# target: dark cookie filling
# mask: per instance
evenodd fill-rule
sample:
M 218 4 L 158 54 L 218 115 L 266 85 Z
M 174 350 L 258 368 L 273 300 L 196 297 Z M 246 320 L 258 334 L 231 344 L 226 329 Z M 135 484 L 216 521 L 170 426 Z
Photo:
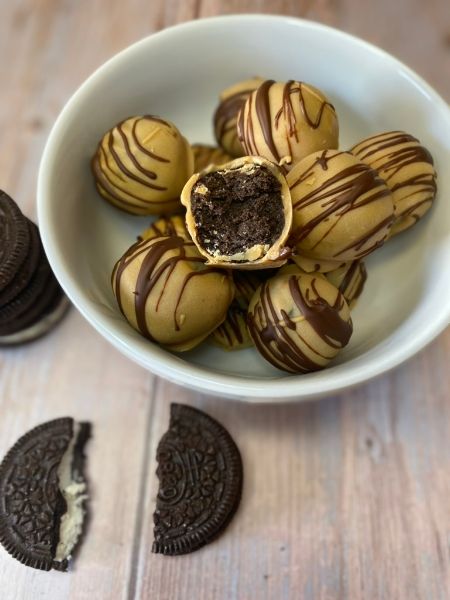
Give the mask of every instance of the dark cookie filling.
M 233 255 L 259 244 L 272 246 L 281 234 L 285 222 L 281 194 L 281 184 L 273 174 L 263 166 L 255 165 L 251 171 L 245 171 L 241 168 L 228 171 L 218 171 L 206 174 L 200 178 L 192 190 L 191 199 L 192 211 L 198 232 L 198 238 L 202 246 L 211 254 Z M 207 188 L 206 194 L 200 193 L 203 187 Z

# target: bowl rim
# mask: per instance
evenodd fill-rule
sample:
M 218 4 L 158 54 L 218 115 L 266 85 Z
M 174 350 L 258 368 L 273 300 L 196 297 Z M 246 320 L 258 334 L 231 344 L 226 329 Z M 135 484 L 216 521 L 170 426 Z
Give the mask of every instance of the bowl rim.
M 257 13 L 215 16 L 184 22 L 151 34 L 121 50 L 100 66 L 82 83 L 65 104 L 51 129 L 40 161 L 37 188 L 37 200 L 38 218 L 43 244 L 50 263 L 62 287 L 73 303 L 90 324 L 115 347 L 129 358 L 153 373 L 180 385 L 184 385 L 204 393 L 257 402 L 271 402 L 275 400 L 296 401 L 316 398 L 330 394 L 336 394 L 392 370 L 421 350 L 446 328 L 450 321 L 450 304 L 441 303 L 441 310 L 433 312 L 433 319 L 407 344 L 398 345 L 387 350 L 384 356 L 366 364 L 352 364 L 358 357 L 347 362 L 350 369 L 338 373 L 331 367 L 321 372 L 320 385 L 315 378 L 308 379 L 300 376 L 261 379 L 256 377 L 245 377 L 222 373 L 210 373 L 207 368 L 187 362 L 182 362 L 170 353 L 159 357 L 150 345 L 151 363 L 142 356 L 139 350 L 130 345 L 108 327 L 108 318 L 101 314 L 66 271 L 64 257 L 47 217 L 51 204 L 48 200 L 51 196 L 49 184 L 52 167 L 55 163 L 55 146 L 61 129 L 72 110 L 85 96 L 99 76 L 104 76 L 121 61 L 128 58 L 144 46 L 155 44 L 163 37 L 176 36 L 179 30 L 199 29 L 216 25 L 247 22 L 255 24 L 269 21 L 324 32 L 378 55 L 387 60 L 419 89 L 427 94 L 445 113 L 450 131 L 450 107 L 440 95 L 419 75 L 399 60 L 384 50 L 358 37 L 326 25 L 295 17 Z

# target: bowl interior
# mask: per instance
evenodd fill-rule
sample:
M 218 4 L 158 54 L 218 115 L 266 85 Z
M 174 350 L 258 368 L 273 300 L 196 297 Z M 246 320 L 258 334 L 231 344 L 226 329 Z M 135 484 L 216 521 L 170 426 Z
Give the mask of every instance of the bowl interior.
M 49 259 L 64 288 L 83 314 L 116 346 L 143 365 L 179 383 L 228 395 L 267 397 L 312 396 L 340 389 L 386 370 L 419 349 L 443 327 L 448 312 L 450 256 L 448 227 L 449 215 L 450 172 L 447 168 L 450 151 L 450 122 L 448 109 L 443 101 L 409 70 L 381 51 L 347 35 L 313 23 L 280 17 L 242 16 L 197 21 L 173 28 L 139 42 L 107 63 L 84 84 L 67 105 L 52 131 L 41 165 L 38 196 L 40 225 Z M 128 216 L 105 203 L 94 190 L 89 161 L 102 134 L 121 119 L 137 114 L 152 113 L 172 120 L 191 142 L 213 143 L 212 116 L 219 92 L 226 86 L 254 75 L 281 80 L 300 79 L 323 89 L 335 106 L 340 120 L 340 148 L 346 148 L 366 136 L 383 130 L 403 129 L 418 137 L 432 152 L 439 175 L 439 197 L 431 213 L 412 230 L 399 235 L 367 259 L 368 277 L 366 288 L 354 312 L 354 333 L 350 344 L 324 372 L 301 376 L 287 375 L 269 366 L 253 349 L 229 354 L 206 344 L 186 354 L 173 355 L 141 338 L 123 319 L 118 310 L 109 284 L 113 264 L 151 219 Z

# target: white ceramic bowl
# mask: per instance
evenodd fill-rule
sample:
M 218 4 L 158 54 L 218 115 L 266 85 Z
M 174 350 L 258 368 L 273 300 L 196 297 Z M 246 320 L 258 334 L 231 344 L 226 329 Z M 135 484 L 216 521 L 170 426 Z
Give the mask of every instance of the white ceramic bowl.
M 450 109 L 443 100 L 422 79 L 387 53 L 354 37 L 316 23 L 277 16 L 241 15 L 194 21 L 159 32 L 124 50 L 95 72 L 70 99 L 53 127 L 42 159 L 38 185 L 38 215 L 45 248 L 54 271 L 71 300 L 90 323 L 119 350 L 142 366 L 176 383 L 213 394 L 262 401 L 312 398 L 331 394 L 385 372 L 412 356 L 443 330 L 450 320 Z M 102 134 L 121 119 L 135 114 L 152 113 L 173 120 L 191 142 L 213 142 L 212 117 L 219 91 L 235 82 L 256 75 L 281 80 L 300 79 L 323 89 L 338 110 L 341 133 L 341 147 L 346 148 L 366 136 L 383 130 L 403 129 L 418 137 L 432 152 L 439 175 L 439 194 L 433 210 L 415 228 L 396 237 L 367 260 L 369 279 L 354 314 L 354 333 L 350 344 L 327 370 L 295 377 L 272 368 L 252 349 L 228 354 L 204 343 L 198 350 L 176 356 L 145 340 L 125 322 L 118 310 L 109 284 L 112 266 L 149 219 L 128 216 L 103 201 L 95 191 L 88 163 Z

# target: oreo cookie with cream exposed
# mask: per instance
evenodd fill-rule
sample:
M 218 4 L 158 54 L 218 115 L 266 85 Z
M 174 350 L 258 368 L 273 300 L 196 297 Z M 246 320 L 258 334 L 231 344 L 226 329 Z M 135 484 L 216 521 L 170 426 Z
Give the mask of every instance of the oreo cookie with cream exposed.
M 22 214 L 18 206 L 5 192 L 0 190 L 0 291 L 5 289 L 13 279 L 26 257 L 28 253 L 30 241 L 30 233 L 27 220 Z
M 72 553 L 81 535 L 86 506 L 86 482 L 82 472 L 84 460 L 84 446 L 90 436 L 90 423 L 77 423 L 71 418 L 61 418 L 40 425 L 21 437 L 6 455 L 0 466 L 0 543 L 15 558 L 27 566 L 44 570 L 67 570 Z
M 154 540 L 152 552 L 168 555 L 178 555 L 193 552 L 216 538 L 228 524 L 238 507 L 241 496 L 243 474 L 241 457 L 238 448 L 229 434 L 219 423 L 203 412 L 188 406 L 172 403 L 169 429 L 162 438 L 157 449 L 159 488 L 154 516 Z

